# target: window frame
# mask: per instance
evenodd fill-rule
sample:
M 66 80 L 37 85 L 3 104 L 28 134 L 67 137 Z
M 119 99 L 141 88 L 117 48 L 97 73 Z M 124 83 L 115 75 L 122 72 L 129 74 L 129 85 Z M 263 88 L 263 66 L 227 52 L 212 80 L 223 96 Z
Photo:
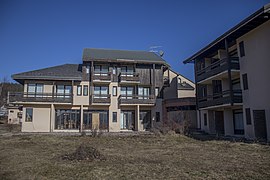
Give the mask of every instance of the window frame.
M 117 112 L 112 112 L 112 122 L 117 123 Z
M 240 57 L 244 57 L 245 55 L 245 49 L 244 42 L 242 41 L 240 42 L 239 43 L 239 53 Z
M 83 96 L 88 96 L 89 92 L 88 87 L 88 85 L 83 85 Z
M 77 85 L 77 96 L 82 96 L 82 85 Z M 80 91 L 79 89 L 80 87 Z
M 247 73 L 243 74 L 242 74 L 243 88 L 243 90 L 248 90 L 248 78 Z
M 112 90 L 112 94 L 113 96 L 117 96 L 117 86 L 113 86 Z
M 26 108 L 25 113 L 25 122 L 33 122 L 33 108 Z M 31 111 L 31 117 L 30 115 L 31 119 L 29 121 L 27 117 L 28 113 L 26 112 Z
M 250 108 L 245 108 L 246 124 L 247 125 L 252 125 L 251 115 L 251 111 Z

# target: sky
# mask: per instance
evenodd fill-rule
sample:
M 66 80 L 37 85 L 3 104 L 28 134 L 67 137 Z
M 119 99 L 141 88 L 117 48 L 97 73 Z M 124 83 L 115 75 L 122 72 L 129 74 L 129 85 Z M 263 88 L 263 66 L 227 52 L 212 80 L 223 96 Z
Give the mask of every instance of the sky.
M 172 69 L 194 81 L 194 73 L 192 64 L 183 65 L 183 61 L 195 53 L 264 5 L 270 2 L 270 0 L 158 0 L 48 0 L 0 0 L 0 79 L 5 77 L 12 81 L 10 76 L 13 74 L 67 63 L 74 64 L 82 63 L 82 52 L 84 48 L 98 48 L 132 50 L 142 50 L 149 51 L 151 46 L 162 46 L 158 49 L 164 51 L 164 59 L 170 64 Z

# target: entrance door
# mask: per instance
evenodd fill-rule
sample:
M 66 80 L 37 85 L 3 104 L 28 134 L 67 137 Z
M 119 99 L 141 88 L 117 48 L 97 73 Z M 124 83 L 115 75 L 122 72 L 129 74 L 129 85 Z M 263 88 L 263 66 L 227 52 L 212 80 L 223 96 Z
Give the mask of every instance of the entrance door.
M 151 128 L 151 121 L 150 116 L 151 118 L 150 114 L 151 116 L 151 111 L 140 111 L 140 118 L 139 116 L 140 120 L 140 124 L 143 128 L 143 130 L 147 130 Z
M 121 114 L 121 129 L 131 130 L 135 130 L 135 125 L 134 112 L 132 111 L 122 111 Z
M 255 135 L 257 139 L 267 139 L 266 122 L 265 110 L 253 110 L 254 127 L 255 131 Z
M 92 129 L 99 129 L 99 113 L 95 112 L 93 112 L 92 115 Z
M 215 111 L 215 121 L 216 133 L 219 134 L 224 134 L 224 118 L 223 111 Z

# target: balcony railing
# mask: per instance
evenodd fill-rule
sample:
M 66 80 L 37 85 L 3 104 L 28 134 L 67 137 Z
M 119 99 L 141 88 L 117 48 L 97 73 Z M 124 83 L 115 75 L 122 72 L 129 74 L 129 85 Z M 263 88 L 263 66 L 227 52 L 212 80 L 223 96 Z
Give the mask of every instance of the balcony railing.
M 233 94 L 232 98 L 230 94 L 230 90 L 226 90 L 228 91 L 224 91 L 221 93 L 212 95 L 205 97 L 199 97 L 198 100 L 198 104 L 199 108 L 203 108 L 208 107 L 222 105 L 233 103 L 242 103 L 242 91 L 240 90 L 233 90 Z
M 140 81 L 139 77 L 139 73 L 133 72 L 134 73 L 126 72 L 121 72 L 119 75 L 119 82 L 130 82 L 135 83 L 133 82 L 139 83 Z
M 68 94 L 52 93 L 28 93 L 20 92 L 16 92 L 14 93 L 9 93 L 8 98 L 9 103 L 22 102 L 59 102 L 68 103 L 72 103 L 72 94 Z
M 155 96 L 153 95 L 146 96 L 138 95 L 120 95 L 118 99 L 119 100 L 119 104 L 155 104 Z
M 94 103 L 106 104 L 110 104 L 111 102 L 111 95 L 109 94 L 93 94 L 95 95 L 91 95 L 91 102 Z
M 228 64 L 228 58 L 224 58 L 224 59 L 219 60 L 211 64 L 205 68 L 202 69 L 197 71 L 197 82 L 201 81 L 210 77 L 218 74 L 222 72 L 227 71 L 229 67 Z M 240 69 L 239 64 L 239 58 L 237 57 L 230 57 L 229 60 L 231 65 L 231 69 L 238 70 Z
M 111 73 L 109 72 L 93 72 L 93 81 L 111 81 Z

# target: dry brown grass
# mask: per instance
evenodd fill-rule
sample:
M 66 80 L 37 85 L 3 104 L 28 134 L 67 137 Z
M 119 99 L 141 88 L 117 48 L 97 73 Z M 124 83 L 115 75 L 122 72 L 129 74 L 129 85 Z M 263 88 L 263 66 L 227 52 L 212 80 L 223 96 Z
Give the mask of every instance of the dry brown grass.
M 226 141 L 201 141 L 179 135 L 158 137 L 153 135 L 137 136 L 102 136 L 98 138 L 86 136 L 34 135 L 15 135 L 11 136 L 0 136 L 0 179 L 270 179 L 270 147 L 266 145 L 238 143 L 234 143 Z M 73 153 L 83 143 L 95 148 L 105 157 L 104 161 L 97 160 L 89 161 L 68 161 L 61 158 L 64 154 Z

